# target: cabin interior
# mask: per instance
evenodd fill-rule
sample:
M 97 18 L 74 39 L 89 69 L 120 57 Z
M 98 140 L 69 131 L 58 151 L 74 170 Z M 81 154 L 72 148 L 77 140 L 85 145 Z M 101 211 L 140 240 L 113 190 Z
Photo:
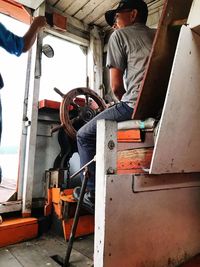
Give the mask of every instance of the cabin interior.
M 200 0 L 145 0 L 149 10 L 147 25 L 157 30 L 134 112 L 131 120 L 119 123 L 112 121 L 99 120 L 97 126 L 96 183 L 95 213 L 93 213 L 71 197 L 73 188 L 80 184 L 80 163 L 76 143 L 76 131 L 105 108 L 107 104 L 117 102 L 111 90 L 108 70 L 105 65 L 108 41 L 113 29 L 107 25 L 104 15 L 107 10 L 116 8 L 120 0 L 105 1 L 101 0 L 0 0 L 0 13 L 28 25 L 34 16 L 45 14 L 48 24 L 43 33 L 39 33 L 33 48 L 27 53 L 25 82 L 23 88 L 15 88 L 23 92 L 22 111 L 19 142 L 14 164 L 6 148 L 1 144 L 0 155 L 3 177 L 0 187 L 0 266 L 19 267 L 51 266 L 98 267 L 194 267 L 200 266 L 200 163 L 199 159 L 200 143 L 199 135 L 200 129 L 199 117 L 200 113 L 200 17 L 199 12 Z M 70 88 L 67 79 L 70 72 L 67 68 L 72 69 L 77 75 L 78 86 Z M 65 44 L 75 45 L 74 63 L 65 56 Z M 4 166 L 12 169 L 13 164 L 18 166 L 14 177 L 4 176 Z M 59 49 L 63 51 L 58 61 L 51 63 Z M 47 93 L 42 95 L 46 80 L 50 81 Z M 57 72 L 66 78 L 59 83 L 56 79 Z M 58 41 L 57 51 L 53 46 L 53 39 Z M 48 63 L 52 72 L 46 72 Z M 89 178 L 85 169 L 85 182 Z M 7 129 L 3 127 L 3 136 Z

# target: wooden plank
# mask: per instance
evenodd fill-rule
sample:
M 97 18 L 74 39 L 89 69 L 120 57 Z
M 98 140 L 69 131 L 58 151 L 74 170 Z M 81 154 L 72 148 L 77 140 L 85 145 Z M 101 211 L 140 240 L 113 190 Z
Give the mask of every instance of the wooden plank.
M 12 201 L 8 202 L 0 203 L 0 214 L 5 213 L 13 212 L 16 211 L 20 211 L 22 208 L 22 202 L 20 201 Z
M 134 143 L 118 143 L 117 150 L 120 151 L 133 149 L 140 148 L 145 148 L 154 147 L 154 137 L 152 132 L 145 132 L 145 138 L 144 142 Z
M 194 0 L 192 5 L 188 20 L 189 27 L 194 31 L 200 35 L 200 19 L 199 15 L 200 5 L 200 1 L 198 0 Z
M 73 249 L 77 251 L 87 257 L 91 259 L 92 260 L 93 260 L 94 246 L 94 235 L 91 235 L 86 238 L 78 239 L 74 242 Z
M 55 4 L 58 0 L 47 0 L 47 3 L 50 5 L 54 6 Z
M 115 9 L 118 5 L 119 1 L 115 0 L 111 0 L 109 1 L 102 1 L 101 3 L 99 2 L 97 6 L 89 7 L 92 8 L 92 12 L 88 13 L 84 20 L 84 22 L 87 24 L 91 24 L 89 23 L 96 22 L 102 16 L 105 22 L 105 18 L 104 15 L 107 10 L 111 9 Z
M 158 26 L 159 21 L 162 14 L 163 6 L 163 5 L 165 1 L 166 0 L 159 0 L 161 1 L 157 1 L 150 3 L 150 4 L 148 8 L 149 9 L 149 13 L 147 21 L 147 25 L 150 27 L 157 28 Z
M 200 114 L 200 92 L 199 87 L 200 81 L 200 77 L 199 73 L 200 69 L 200 36 L 195 33 L 188 27 L 182 25 L 182 27 L 176 53 L 168 90 L 165 104 L 161 120 L 154 151 L 151 166 L 150 173 L 154 174 L 188 172 L 200 172 L 200 166 L 199 155 L 200 147 L 200 138 L 199 140 L 200 124 L 199 120 Z
M 149 169 L 150 167 L 151 160 L 152 158 L 153 148 L 138 148 L 140 149 L 135 149 L 122 151 L 118 151 L 117 156 L 117 173 L 120 174 L 131 173 L 129 174 L 141 173 L 145 173 L 146 169 Z
M 22 266 L 17 260 L 9 251 L 8 249 L 1 249 L 0 252 L 0 266 L 5 267 L 3 266 L 8 267 L 22 267 Z
M 149 117 L 156 117 L 161 110 L 163 106 L 166 94 L 169 79 L 175 51 L 178 38 L 179 32 L 169 27 L 172 21 L 188 17 L 192 0 L 166 0 L 163 8 L 163 12 L 155 38 L 152 49 L 149 59 L 146 72 L 143 81 L 137 101 L 133 116 L 134 119 L 145 119 Z
M 22 266 L 31 267 L 36 267 L 34 266 L 40 267 L 49 266 L 54 267 L 58 267 L 59 265 L 45 253 L 43 249 L 40 249 L 35 245 L 31 243 L 26 242 L 24 243 L 16 245 L 18 246 L 13 246 L 8 249 L 11 251 L 11 252 L 22 265 Z
M 40 266 L 38 267 L 51 266 L 59 266 L 51 257 L 57 255 L 64 259 L 66 254 L 67 244 L 64 239 L 58 236 L 48 234 L 32 241 L 15 245 L 8 248 L 12 254 L 16 257 L 16 259 L 22 263 L 22 266 L 31 267 Z M 93 238 L 86 238 L 79 240 L 75 240 L 70 259 L 70 266 L 75 267 L 92 266 L 93 244 Z M 37 259 L 34 263 L 35 256 Z
M 85 4 L 83 8 L 81 9 L 76 13 L 75 17 L 80 20 L 84 20 L 90 13 L 94 12 L 95 9 L 99 7 L 98 6 L 103 2 L 103 0 L 99 0 L 99 2 L 95 1 L 89 1 Z
M 74 1 L 73 1 L 71 5 L 68 5 L 68 6 L 65 10 L 66 13 L 72 16 L 74 16 L 78 11 L 79 13 L 79 9 L 80 11 L 88 1 L 89 0 L 76 0 Z
M 67 17 L 67 21 L 68 25 L 72 25 L 73 27 L 78 29 L 82 31 L 88 32 L 89 30 L 88 25 L 85 24 L 81 21 L 69 15 L 65 12 L 64 13 L 60 11 L 56 8 L 54 6 L 48 5 L 47 4 L 46 11 L 50 13 L 55 12 L 59 13 L 61 15 L 65 15 Z
M 92 265 L 93 259 L 93 255 L 94 247 L 93 240 L 90 236 L 86 238 L 78 239 L 74 241 L 73 247 L 70 258 L 70 266 L 75 267 L 83 267 L 87 266 L 89 267 Z M 53 235 L 46 235 L 41 238 L 32 242 L 37 246 L 37 250 L 42 250 L 43 253 L 47 256 L 51 257 L 57 255 L 58 255 L 64 259 L 66 255 L 67 244 L 65 240 L 61 237 Z
M 68 1 L 64 0 L 60 0 L 54 5 L 55 7 L 56 8 L 62 12 L 64 12 L 67 8 L 69 6 L 73 3 L 74 0 L 66 0 Z
M 118 142 L 141 142 L 142 140 L 141 135 L 141 131 L 138 129 L 135 129 L 131 130 L 125 130 L 121 131 L 123 130 L 117 132 L 117 138 Z
M 72 42 L 78 44 L 88 47 L 89 45 L 89 41 L 84 38 L 78 36 L 74 34 L 67 32 L 63 32 L 61 33 L 55 30 L 56 29 L 48 28 L 47 31 L 48 32 L 53 35 L 61 38 Z

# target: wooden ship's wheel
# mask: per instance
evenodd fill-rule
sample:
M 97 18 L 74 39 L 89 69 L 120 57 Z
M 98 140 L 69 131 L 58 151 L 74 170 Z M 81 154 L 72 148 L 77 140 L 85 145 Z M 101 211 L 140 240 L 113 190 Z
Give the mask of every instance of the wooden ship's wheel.
M 54 89 L 63 99 L 60 106 L 60 117 L 61 125 L 53 129 L 53 132 L 63 127 L 66 133 L 71 139 L 75 140 L 77 131 L 86 123 L 92 119 L 99 113 L 103 111 L 106 107 L 104 100 L 96 93 L 88 88 L 82 87 L 73 89 L 66 94 L 63 94 L 59 89 L 55 88 Z

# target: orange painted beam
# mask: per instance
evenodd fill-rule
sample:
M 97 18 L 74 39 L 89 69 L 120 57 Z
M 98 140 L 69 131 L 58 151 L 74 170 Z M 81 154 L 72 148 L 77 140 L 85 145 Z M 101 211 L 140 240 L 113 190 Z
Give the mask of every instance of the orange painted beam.
M 39 109 L 48 108 L 58 110 L 60 109 L 60 102 L 49 100 L 46 99 L 39 101 Z
M 138 129 L 130 129 L 132 130 L 128 130 L 118 131 L 117 135 L 117 139 L 119 143 L 122 142 L 139 142 L 143 141 L 141 139 L 141 131 Z
M 27 24 L 30 24 L 32 20 L 32 18 L 31 16 L 23 6 L 23 5 L 20 4 L 14 1 L 10 0 L 1 0 L 0 3 L 0 12 L 16 19 Z
M 4 220 L 2 224 L 0 224 L 0 247 L 2 247 L 21 242 L 27 240 L 37 237 L 38 233 L 38 222 L 36 218 L 18 218 L 16 219 L 10 219 Z

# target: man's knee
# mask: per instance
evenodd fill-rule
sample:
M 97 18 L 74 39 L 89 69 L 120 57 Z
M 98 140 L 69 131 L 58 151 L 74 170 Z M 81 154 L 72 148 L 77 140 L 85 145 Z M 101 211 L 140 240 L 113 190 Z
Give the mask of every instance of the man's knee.
M 82 128 L 77 131 L 77 136 L 76 134 L 77 141 L 83 139 L 84 137 L 84 131 L 83 133 Z
M 82 128 L 78 130 L 76 137 L 77 139 L 77 143 L 80 145 L 84 145 L 86 141 L 87 137 L 86 139 L 86 133 L 83 128 L 85 127 L 82 127 Z

